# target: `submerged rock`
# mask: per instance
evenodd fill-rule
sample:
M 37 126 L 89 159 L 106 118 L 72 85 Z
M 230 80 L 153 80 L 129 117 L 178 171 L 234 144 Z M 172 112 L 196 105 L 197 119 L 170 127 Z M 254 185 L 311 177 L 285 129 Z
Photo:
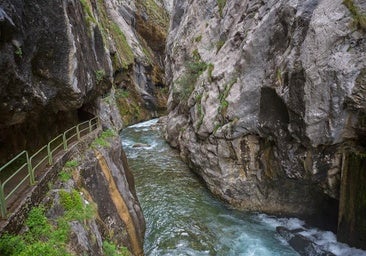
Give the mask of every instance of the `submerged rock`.
M 334 256 L 334 254 L 330 252 L 326 252 L 319 248 L 314 242 L 302 235 L 297 233 L 305 230 L 300 229 L 292 230 L 290 230 L 281 226 L 280 226 L 276 228 L 276 230 L 289 244 L 292 248 L 302 256 Z
M 132 146 L 132 147 L 136 148 L 141 147 L 148 147 L 151 145 L 147 144 L 141 143 L 137 143 Z

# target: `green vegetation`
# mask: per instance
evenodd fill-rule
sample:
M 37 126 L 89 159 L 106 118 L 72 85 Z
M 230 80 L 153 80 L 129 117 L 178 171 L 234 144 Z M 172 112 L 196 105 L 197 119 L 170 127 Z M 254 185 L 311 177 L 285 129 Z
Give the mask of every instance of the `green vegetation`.
M 214 128 L 213 133 L 215 134 L 217 131 L 222 125 L 219 123 L 217 123 Z
M 217 111 L 223 115 L 225 115 L 229 104 L 227 100 L 225 99 L 227 98 L 230 91 L 233 85 L 237 82 L 237 78 L 234 78 L 230 80 L 229 83 L 226 84 L 224 90 L 219 96 L 220 103 L 219 110 Z
M 132 124 L 138 122 L 147 118 L 147 112 L 140 106 L 144 103 L 141 103 L 141 99 L 138 93 L 134 90 L 129 91 L 124 89 L 116 89 L 115 97 L 119 111 L 123 120 L 123 123 L 126 125 Z
M 17 47 L 14 53 L 21 58 L 23 54 L 22 49 L 21 47 Z
M 355 4 L 353 0 L 344 0 L 343 3 L 349 10 L 351 13 L 353 18 L 353 22 L 356 28 L 362 30 L 366 31 L 366 14 L 363 14 Z
M 200 36 L 195 37 L 194 41 L 198 43 L 201 42 L 202 38 L 202 35 L 198 35 Z
M 194 50 L 192 54 L 193 56 L 193 61 L 188 62 L 187 61 L 185 65 L 186 71 L 176 82 L 179 86 L 179 89 L 175 89 L 175 92 L 179 99 L 179 100 L 184 102 L 187 101 L 194 89 L 194 86 L 199 76 L 206 70 L 208 66 L 207 63 L 203 62 L 197 50 Z
M 113 64 L 115 70 L 122 68 L 127 69 L 129 65 L 133 63 L 134 59 L 134 55 L 132 50 L 130 46 L 127 41 L 126 37 L 117 24 L 111 21 L 105 9 L 103 0 L 97 0 L 97 6 L 99 21 L 98 25 L 102 33 L 104 42 L 106 42 L 106 40 L 110 35 L 115 43 L 117 53 L 113 56 L 112 60 Z
M 79 162 L 76 160 L 71 160 L 67 162 L 66 162 L 65 166 L 59 174 L 60 175 L 58 175 L 61 182 L 65 182 L 71 179 L 72 177 L 72 171 L 75 167 L 79 166 Z
M 81 5 L 82 3 L 84 14 L 86 15 L 86 19 L 85 20 L 88 27 L 93 23 L 95 24 L 97 23 L 95 19 L 91 9 L 91 5 L 90 5 L 88 0 L 80 0 Z
M 115 40 L 118 47 L 118 49 L 120 49 L 119 53 L 123 58 L 122 64 L 124 68 L 127 68 L 129 64 L 133 63 L 134 61 L 134 54 L 129 44 L 128 43 L 126 38 L 124 34 L 120 28 L 116 23 L 112 22 L 110 22 L 109 28 L 112 33 L 112 35 Z
M 98 84 L 102 81 L 106 74 L 104 70 L 99 70 L 95 71 L 96 80 L 97 84 Z
M 64 210 L 64 215 L 55 220 L 49 221 L 46 216 L 44 206 L 34 207 L 30 212 L 25 222 L 27 229 L 23 234 L 15 235 L 5 234 L 0 239 L 0 255 L 19 256 L 37 255 L 48 256 L 66 256 L 71 255 L 68 251 L 67 242 L 68 244 L 70 233 L 70 227 L 68 222 L 77 220 L 82 221 L 92 218 L 95 214 L 95 207 L 90 204 L 85 204 L 78 191 L 73 190 L 70 192 L 64 191 L 60 191 L 60 202 Z
M 129 256 L 130 254 L 127 248 L 123 247 L 119 249 L 117 249 L 116 245 L 112 243 L 107 241 L 103 241 L 103 251 L 105 255 L 106 256 Z
M 67 252 L 67 245 L 70 229 L 68 223 L 61 217 L 56 221 L 55 225 L 52 225 L 45 216 L 45 210 L 43 206 L 38 207 L 34 207 L 30 212 L 25 224 L 29 228 L 23 235 L 13 235 L 5 234 L 0 239 L 0 255 L 19 256 L 37 255 L 48 256 L 67 256 L 72 254 Z
M 105 139 L 112 137 L 116 135 L 116 134 L 113 130 L 109 129 L 107 130 L 102 132 L 102 134 L 92 142 L 91 146 L 93 147 L 91 148 L 95 148 L 99 146 L 106 147 L 110 147 L 110 143 Z
M 279 67 L 276 71 L 276 78 L 279 85 L 282 85 L 283 78 L 282 77 L 282 72 L 280 68 Z
M 138 9 L 146 11 L 147 15 L 149 18 L 149 22 L 152 22 L 161 27 L 167 30 L 168 29 L 169 21 L 169 17 L 165 10 L 160 6 L 153 0 L 139 0 L 135 1 L 137 5 L 140 5 L 140 8 L 136 8 Z
M 61 182 L 65 182 L 71 179 L 72 178 L 72 174 L 70 172 L 63 170 L 59 173 L 59 178 Z
M 66 161 L 65 167 L 69 168 L 73 168 L 79 166 L 79 162 L 76 160 L 71 160 L 67 162 Z
M 217 43 L 216 41 L 216 48 L 217 52 L 219 52 L 221 48 L 222 48 L 225 43 L 225 41 L 220 39 Z
M 61 190 L 63 191 L 60 191 L 60 203 L 64 209 L 65 211 L 64 219 L 68 221 L 76 220 L 80 221 L 90 219 L 95 215 L 95 208 L 90 204 L 85 204 L 79 192 L 75 190 L 73 190 L 69 192 L 65 190 Z
M 219 11 L 220 17 L 223 17 L 223 10 L 226 4 L 226 0 L 216 0 L 219 8 Z
M 121 89 L 117 89 L 119 90 L 116 90 L 115 95 L 116 97 L 127 98 L 131 95 L 130 94 L 128 90 Z
M 193 50 L 192 55 L 194 61 L 200 61 L 201 59 L 201 57 L 198 51 L 198 49 L 194 49 L 196 50 Z

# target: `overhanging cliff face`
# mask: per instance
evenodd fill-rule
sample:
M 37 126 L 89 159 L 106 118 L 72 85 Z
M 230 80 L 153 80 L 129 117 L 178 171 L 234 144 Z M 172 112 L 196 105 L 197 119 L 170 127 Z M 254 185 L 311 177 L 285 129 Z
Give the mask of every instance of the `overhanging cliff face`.
M 167 47 L 166 72 L 170 84 L 169 111 L 166 136 L 171 145 L 179 148 L 182 155 L 202 177 L 213 192 L 234 205 L 242 208 L 280 214 L 295 214 L 301 216 L 326 216 L 336 222 L 342 160 L 346 144 L 352 148 L 362 146 L 364 130 L 363 117 L 365 111 L 363 86 L 366 65 L 365 56 L 365 28 L 350 11 L 350 6 L 339 1 L 221 1 L 208 0 L 204 1 L 175 1 Z M 359 14 L 365 13 L 366 7 L 362 1 L 351 1 Z
M 11 155 L 26 148 L 35 149 L 53 137 L 79 121 L 80 117 L 77 110 L 92 103 L 96 97 L 106 92 L 111 86 L 110 76 L 112 67 L 98 27 L 92 32 L 85 28 L 83 8 L 78 1 L 1 1 L 1 10 L 5 17 L 0 23 L 1 34 L 0 51 L 1 62 L 0 67 L 1 74 L 0 79 L 0 113 L 1 117 L 0 124 L 1 143 L 0 157 L 3 161 Z M 98 70 L 104 70 L 104 77 L 97 77 Z
M 47 2 L 15 0 L 17 1 L 4 0 L 0 2 L 0 116 L 0 158 L 2 163 L 24 149 L 34 150 L 45 144 L 51 138 L 82 120 L 90 118 L 91 114 L 96 115 L 95 107 L 97 98 L 106 94 L 113 84 L 116 90 L 115 96 L 125 125 L 150 118 L 165 110 L 166 97 L 165 82 L 163 76 L 164 71 L 162 46 L 164 46 L 169 17 L 165 7 L 169 1 L 154 0 L 133 2 L 129 1 L 105 1 L 87 0 Z M 159 47 L 149 45 L 152 35 L 155 41 L 160 41 Z M 149 34 L 147 29 L 153 29 L 160 33 Z M 159 23 L 154 23 L 155 17 L 160 17 Z

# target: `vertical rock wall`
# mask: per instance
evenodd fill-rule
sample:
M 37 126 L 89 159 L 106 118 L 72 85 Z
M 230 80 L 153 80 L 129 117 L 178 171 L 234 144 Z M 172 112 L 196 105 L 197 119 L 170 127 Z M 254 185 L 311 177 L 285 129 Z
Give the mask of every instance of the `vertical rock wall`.
M 25 149 L 37 149 L 52 137 L 78 122 L 79 118 L 77 109 L 88 104 L 95 98 L 109 89 L 112 82 L 108 79 L 99 82 L 96 76 L 96 71 L 104 69 L 107 78 L 112 71 L 110 61 L 100 37 L 100 31 L 90 34 L 85 27 L 83 9 L 79 1 L 9 1 L 3 0 L 0 4 L 1 12 L 4 18 L 0 20 L 1 39 L 0 44 L 0 72 L 0 113 L 1 117 L 0 124 L 0 158 L 2 162 L 13 154 Z
M 211 191 L 226 201 L 240 208 L 279 214 L 287 214 L 308 217 L 330 228 L 336 229 L 343 152 L 348 148 L 364 147 L 363 117 L 365 110 L 364 76 L 366 65 L 365 56 L 366 48 L 364 19 L 366 6 L 363 1 L 320 0 L 294 1 L 219 1 L 213 0 L 195 1 L 175 1 L 172 16 L 167 46 L 166 73 L 170 85 L 169 108 L 166 136 L 171 145 L 180 149 L 182 155 L 205 181 Z
M 107 231 L 104 235 L 110 234 L 110 238 L 117 244 L 127 246 L 134 255 L 143 255 L 143 242 L 145 230 L 145 223 L 135 190 L 133 176 L 128 166 L 126 157 L 122 149 L 119 136 L 108 140 L 110 144 L 109 147 L 100 147 L 87 153 L 86 158 L 80 168 L 80 175 L 77 181 L 88 193 L 93 201 L 97 206 L 99 219 L 105 226 Z
M 366 185 L 366 162 L 365 155 L 361 155 L 353 152 L 350 152 L 344 155 L 344 167 L 342 171 L 342 184 L 341 188 L 339 214 L 338 237 L 341 241 L 351 244 L 356 247 L 365 248 L 366 240 Z
M 165 7 L 165 2 L 155 0 L 134 2 L 128 1 L 110 1 L 82 0 L 45 2 L 16 0 L 17 1 L 1 0 L 0 8 L 0 99 L 0 164 L 24 149 L 35 150 L 42 146 L 53 137 L 82 120 L 90 118 L 97 104 L 96 99 L 107 94 L 113 84 L 115 91 L 115 96 L 125 125 L 156 116 L 165 110 L 166 95 L 163 59 L 165 40 L 169 17 Z M 159 23 L 155 22 L 157 16 Z

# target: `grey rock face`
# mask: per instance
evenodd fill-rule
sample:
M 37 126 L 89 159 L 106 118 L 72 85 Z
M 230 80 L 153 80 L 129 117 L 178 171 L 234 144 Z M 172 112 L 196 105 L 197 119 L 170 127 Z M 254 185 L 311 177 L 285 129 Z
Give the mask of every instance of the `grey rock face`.
M 9 1 L 5 0 L 0 3 L 2 14 L 5 18 L 0 24 L 1 37 L 0 44 L 1 49 L 0 54 L 0 113 L 1 117 L 0 124 L 0 156 L 3 161 L 9 157 L 9 153 L 15 153 L 25 149 L 38 148 L 51 138 L 79 121 L 77 110 L 90 103 L 97 97 L 110 88 L 112 69 L 108 53 L 103 42 L 101 33 L 98 27 L 90 31 L 85 26 L 83 8 L 79 1 L 47 1 L 43 2 L 35 1 Z M 97 79 L 96 73 L 99 69 L 104 71 L 104 79 Z
M 37 1 L 3 0 L 0 4 L 0 136 L 0 165 L 26 148 L 31 151 L 37 150 L 55 136 L 76 124 L 98 113 L 93 110 L 97 104 L 97 98 L 106 94 L 113 83 L 117 90 L 122 91 L 121 101 L 128 97 L 128 104 L 123 104 L 121 113 L 137 113 L 134 122 L 156 116 L 158 111 L 164 111 L 166 99 L 164 87 L 162 55 L 164 51 L 168 15 L 164 8 L 171 1 L 151 1 L 157 6 L 152 13 L 142 11 L 146 6 L 146 1 L 75 1 L 41 2 Z M 154 39 L 159 39 L 158 50 L 148 45 L 150 32 L 145 39 L 146 24 L 154 20 L 154 15 L 161 16 L 164 21 L 151 28 L 165 31 Z M 127 108 L 138 108 L 135 112 Z M 146 20 L 141 19 L 142 15 Z
M 325 216 L 336 209 L 342 164 L 343 144 L 353 145 L 361 138 L 363 129 L 358 121 L 365 111 L 364 76 L 366 64 L 365 51 L 366 44 L 364 31 L 352 26 L 353 17 L 341 0 L 273 1 L 226 1 L 226 6 L 219 6 L 215 0 L 200 1 L 175 1 L 167 47 L 166 72 L 171 88 L 166 136 L 171 145 L 180 149 L 182 155 L 205 181 L 213 192 L 237 207 L 279 214 L 314 215 Z M 353 1 L 361 11 L 366 7 L 362 1 Z M 187 74 L 195 74 L 196 80 L 187 80 Z
M 131 252 L 135 255 L 143 255 L 143 242 L 145 230 L 145 222 L 135 189 L 133 176 L 128 166 L 126 157 L 123 151 L 119 136 L 115 136 L 113 140 L 109 140 L 110 147 L 106 148 L 101 147 L 96 151 L 87 153 L 86 158 L 81 169 L 80 176 L 81 182 L 92 198 L 94 202 L 98 205 L 98 214 L 110 234 L 113 234 L 113 240 L 128 247 Z
M 133 177 L 128 167 L 126 158 L 123 152 L 119 136 L 108 138 L 109 146 L 90 149 L 80 155 L 75 156 L 80 165 L 76 167 L 63 170 L 72 174 L 72 178 L 66 181 L 58 181 L 42 202 L 47 208 L 47 218 L 52 222 L 64 216 L 68 209 L 66 209 L 67 205 L 62 201 L 62 195 L 76 193 L 82 198 L 83 207 L 89 205 L 94 209 L 92 215 L 83 220 L 74 219 L 69 221 L 70 229 L 68 247 L 71 252 L 77 255 L 106 255 L 103 246 L 103 242 L 110 241 L 119 247 L 126 247 L 135 255 L 143 255 L 143 249 L 142 247 L 145 229 L 145 221 L 137 197 L 135 190 Z

